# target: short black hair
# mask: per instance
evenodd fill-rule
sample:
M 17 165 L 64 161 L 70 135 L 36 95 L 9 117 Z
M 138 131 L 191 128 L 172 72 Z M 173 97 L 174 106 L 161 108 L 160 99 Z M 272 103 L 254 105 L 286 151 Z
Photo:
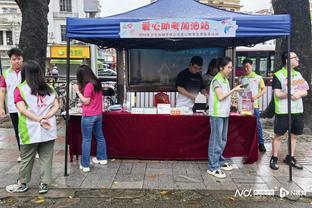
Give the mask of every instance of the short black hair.
M 247 58 L 243 60 L 242 65 L 249 63 L 251 66 L 253 63 L 254 62 L 250 59 Z
M 223 68 L 231 62 L 232 62 L 232 59 L 229 57 L 220 57 L 219 59 L 218 57 L 217 64 L 219 70 L 220 72 L 222 68 Z
M 286 51 L 284 51 L 281 56 L 281 60 L 284 67 L 285 66 L 288 58 L 288 52 Z
M 198 56 L 194 56 L 191 58 L 190 65 L 195 65 L 195 64 L 199 66 L 202 66 L 203 65 L 203 61 L 202 57 Z
M 23 56 L 23 53 L 21 49 L 17 48 L 11 48 L 7 53 L 10 59 L 12 55 L 19 56 Z

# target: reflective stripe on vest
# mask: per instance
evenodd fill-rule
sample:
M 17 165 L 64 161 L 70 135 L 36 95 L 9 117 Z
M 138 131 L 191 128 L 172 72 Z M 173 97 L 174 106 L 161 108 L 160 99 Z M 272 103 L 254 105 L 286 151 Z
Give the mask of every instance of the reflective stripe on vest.
M 16 72 L 12 70 L 12 67 L 10 67 L 10 68 L 4 71 L 4 79 L 6 83 L 6 101 L 9 113 L 17 113 L 18 111 L 14 103 L 14 91 L 16 88 L 19 83 L 20 85 L 21 79 L 21 72 L 16 73 Z
M 230 92 L 230 88 L 228 80 L 228 79 L 222 77 L 222 76 L 219 72 L 213 79 L 210 85 L 209 100 L 209 116 L 218 117 L 229 117 L 230 111 L 230 96 L 229 96 L 222 101 L 219 101 L 215 92 L 215 90 L 213 87 L 214 80 L 215 81 L 217 81 L 221 86 L 223 96 L 224 95 Z
M 51 129 L 45 129 L 41 127 L 39 122 L 29 119 L 25 116 L 19 112 L 19 120 L 18 124 L 19 134 L 20 140 L 22 145 L 35 143 L 44 142 L 56 139 L 56 120 L 55 116 L 48 119 L 48 120 L 51 125 Z M 32 95 L 30 88 L 25 81 L 17 86 L 24 101 L 27 109 L 31 111 L 38 116 L 42 116 L 48 114 L 49 110 L 54 104 L 55 98 L 55 94 L 53 90 L 53 94 L 44 96 L 44 97 Z
M 288 114 L 288 105 L 287 98 L 283 99 L 281 99 L 275 96 L 275 93 L 274 95 L 275 109 L 275 113 L 278 114 Z M 287 71 L 284 66 L 283 68 L 274 74 L 280 82 L 282 87 L 281 91 L 287 93 Z M 302 98 L 301 98 L 297 100 L 291 100 L 291 113 L 294 114 L 299 113 L 303 113 L 303 105 Z M 303 78 L 300 73 L 292 69 L 291 74 L 291 79 L 292 83 L 294 81 L 303 79 Z

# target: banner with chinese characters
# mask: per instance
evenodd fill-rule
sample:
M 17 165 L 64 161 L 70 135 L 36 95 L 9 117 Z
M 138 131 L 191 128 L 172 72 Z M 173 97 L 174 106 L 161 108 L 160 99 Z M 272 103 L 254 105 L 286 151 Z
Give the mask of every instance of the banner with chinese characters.
M 217 21 L 213 20 L 203 19 L 159 19 L 155 20 L 147 20 L 139 22 L 120 22 L 120 37 L 123 38 L 181 38 L 212 37 L 235 37 L 237 28 L 236 21 L 229 19 Z

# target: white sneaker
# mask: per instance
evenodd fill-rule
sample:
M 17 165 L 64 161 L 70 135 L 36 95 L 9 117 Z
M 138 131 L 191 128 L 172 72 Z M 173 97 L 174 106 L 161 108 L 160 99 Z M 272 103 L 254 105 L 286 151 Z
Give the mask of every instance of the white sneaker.
M 21 159 L 20 155 L 17 159 L 18 164 L 20 161 L 21 163 Z
M 80 170 L 82 170 L 82 172 L 86 172 L 84 173 L 90 172 L 90 168 L 88 167 L 83 167 L 81 164 L 80 166 Z
M 92 160 L 93 163 L 98 164 L 105 165 L 109 162 L 106 160 L 99 160 L 95 157 L 93 157 Z
M 229 171 L 233 170 L 233 166 L 232 165 L 228 163 L 224 163 L 223 166 L 222 165 L 220 169 L 222 170 Z
M 207 170 L 207 173 L 218 178 L 225 178 L 226 176 L 226 175 L 220 168 L 219 170 L 215 170 L 213 171 Z
M 37 152 L 35 158 L 38 159 L 39 159 L 39 154 Z

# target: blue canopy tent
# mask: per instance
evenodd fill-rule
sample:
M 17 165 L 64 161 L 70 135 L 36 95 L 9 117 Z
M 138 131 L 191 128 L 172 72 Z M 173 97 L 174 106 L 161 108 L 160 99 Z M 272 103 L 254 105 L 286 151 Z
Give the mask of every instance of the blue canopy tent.
M 209 47 L 226 47 L 245 46 L 254 44 L 279 37 L 289 35 L 290 31 L 290 15 L 279 15 L 263 16 L 232 12 L 205 5 L 194 0 L 159 0 L 151 4 L 128 12 L 116 15 L 102 18 L 67 18 L 67 37 L 73 39 L 108 47 L 117 48 L 150 48 L 173 49 Z M 177 41 L 170 38 L 149 39 L 135 38 L 120 38 L 120 22 L 136 22 L 145 20 L 160 19 L 169 19 L 171 18 L 185 18 L 218 20 L 227 19 L 232 19 L 237 22 L 238 28 L 236 32 L 236 37 L 230 38 L 187 38 Z
M 158 0 L 158 1 L 128 12 L 112 16 L 101 18 L 67 18 L 66 32 L 67 40 L 67 83 L 69 83 L 69 68 L 70 40 L 73 39 L 105 47 L 123 49 L 132 49 L 130 48 L 144 49 L 148 48 L 157 49 L 177 50 L 189 48 L 220 47 L 226 48 L 231 47 L 252 45 L 283 36 L 288 38 L 288 54 L 290 54 L 290 41 L 291 19 L 289 15 L 272 15 L 268 16 L 250 15 L 242 13 L 233 12 L 217 8 L 200 3 L 194 0 Z M 164 37 L 156 38 L 124 38 L 120 36 L 121 28 L 120 24 L 130 22 L 139 22 L 148 20 L 167 19 L 177 19 L 175 18 L 188 19 L 202 19 L 219 21 L 229 19 L 236 21 L 237 29 L 234 37 L 190 37 L 168 38 Z M 67 97 L 66 118 L 67 116 L 66 127 L 65 175 L 67 175 L 67 143 L 68 139 L 69 103 Z M 290 77 L 288 77 L 288 92 L 290 96 Z M 289 135 L 289 152 L 291 148 L 290 145 L 290 132 Z M 289 109 L 289 125 L 291 125 L 290 114 Z M 290 98 L 287 104 L 290 110 Z M 291 166 L 290 168 L 290 181 L 291 179 Z M 69 84 L 66 91 L 69 92 Z

